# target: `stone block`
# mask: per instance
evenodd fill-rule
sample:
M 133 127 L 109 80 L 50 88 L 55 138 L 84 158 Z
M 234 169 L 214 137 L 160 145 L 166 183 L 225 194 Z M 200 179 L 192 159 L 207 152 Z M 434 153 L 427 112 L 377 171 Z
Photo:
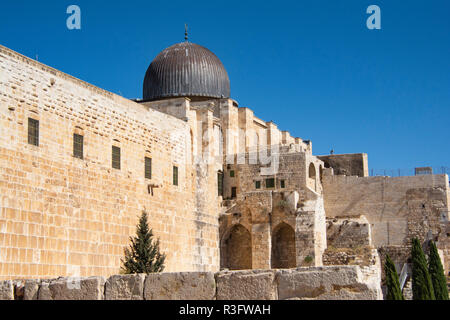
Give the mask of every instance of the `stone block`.
M 39 288 L 41 281 L 47 281 L 45 280 L 23 279 L 25 280 L 15 280 L 13 281 L 14 289 L 14 299 L 17 300 L 38 300 L 38 294 Z
M 144 288 L 145 274 L 132 274 L 128 275 L 114 275 L 108 278 L 105 284 L 105 300 L 143 300 Z
M 178 273 L 159 273 L 147 275 L 145 282 L 144 293 L 144 298 L 147 300 L 213 300 L 215 296 L 216 288 L 214 273 L 210 272 L 182 272 Z
M 361 272 L 359 266 L 340 266 L 336 267 L 301 268 L 289 270 L 279 270 L 277 273 L 278 295 L 280 300 L 289 299 L 306 299 L 329 300 L 375 300 L 380 299 L 379 291 L 376 285 L 363 281 Z
M 24 293 L 25 281 L 23 280 L 13 280 L 14 294 L 14 300 L 23 300 Z
M 6 281 L 0 281 L 0 300 L 14 300 L 14 286 L 13 281 L 8 280 Z
M 53 280 L 49 283 L 41 283 L 39 291 L 39 300 L 103 300 L 105 280 L 103 277 L 90 277 L 86 278 L 61 278 Z
M 275 300 L 278 298 L 275 280 L 275 271 L 267 270 L 248 270 L 244 271 L 227 271 L 216 274 L 217 288 L 217 300 Z
M 41 282 L 40 280 L 25 280 L 24 284 L 23 295 L 23 300 L 38 300 L 39 287 Z
M 45 280 L 47 281 L 42 281 L 39 285 L 38 294 L 37 292 L 38 300 L 53 300 L 52 295 L 50 291 L 49 286 L 50 282 L 55 280 Z
M 382 296 L 380 297 L 376 289 L 367 284 L 361 283 L 356 283 L 346 286 L 340 287 L 342 286 L 333 286 L 332 291 L 326 293 L 318 297 L 317 296 L 317 300 L 382 300 Z

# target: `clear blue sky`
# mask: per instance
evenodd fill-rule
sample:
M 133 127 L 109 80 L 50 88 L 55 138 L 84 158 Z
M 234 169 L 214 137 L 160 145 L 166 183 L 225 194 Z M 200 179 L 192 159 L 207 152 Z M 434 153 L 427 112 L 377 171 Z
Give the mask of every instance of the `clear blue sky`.
M 141 98 L 144 74 L 152 59 L 165 48 L 184 39 L 184 22 L 189 24 L 191 41 L 207 47 L 219 57 L 227 69 L 231 82 L 231 95 L 240 105 L 253 109 L 256 115 L 267 121 L 273 120 L 281 130 L 289 130 L 292 135 L 312 140 L 314 154 L 326 154 L 333 148 L 336 153 L 368 152 L 370 168 L 411 168 L 425 165 L 450 167 L 450 1 L 353 0 L 313 1 L 139 1 L 135 0 L 121 1 L 32 1 L 2 1 L 0 16 L 0 44 L 40 61 L 95 85 L 130 98 Z M 66 29 L 66 8 L 72 4 L 80 5 L 82 15 L 82 28 L 79 32 Z M 381 30 L 368 30 L 366 26 L 366 7 L 376 3 L 381 9 Z

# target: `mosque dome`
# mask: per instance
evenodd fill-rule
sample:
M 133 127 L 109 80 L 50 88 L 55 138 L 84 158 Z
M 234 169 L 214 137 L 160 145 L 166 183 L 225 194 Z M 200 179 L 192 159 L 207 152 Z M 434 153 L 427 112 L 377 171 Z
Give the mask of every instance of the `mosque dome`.
M 181 43 L 175 44 L 164 50 L 153 60 L 148 69 L 145 76 L 143 88 L 143 100 L 148 101 L 178 97 L 203 98 L 230 98 L 230 84 L 228 75 L 223 65 L 216 55 L 206 48 L 202 46 L 186 41 Z

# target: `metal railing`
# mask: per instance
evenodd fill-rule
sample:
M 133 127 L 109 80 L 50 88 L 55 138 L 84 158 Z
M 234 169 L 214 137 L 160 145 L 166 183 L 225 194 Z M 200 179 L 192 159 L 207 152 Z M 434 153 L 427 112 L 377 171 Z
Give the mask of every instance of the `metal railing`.
M 416 174 L 416 168 L 412 168 L 388 169 L 377 169 L 373 168 L 375 169 L 369 169 L 369 172 L 370 176 L 388 176 L 392 177 L 411 176 L 419 175 L 420 174 Z M 431 167 L 432 169 L 432 174 L 446 174 L 450 176 L 450 167 L 443 166 L 440 166 L 436 167 Z
M 406 283 L 406 281 L 408 277 L 409 272 L 409 268 L 407 263 L 405 263 L 402 268 L 399 279 L 400 283 L 400 288 L 402 291 Z

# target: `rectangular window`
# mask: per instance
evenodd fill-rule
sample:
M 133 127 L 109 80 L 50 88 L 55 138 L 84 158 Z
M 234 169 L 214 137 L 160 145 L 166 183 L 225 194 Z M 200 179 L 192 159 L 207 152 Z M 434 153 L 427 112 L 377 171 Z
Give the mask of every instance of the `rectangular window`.
M 112 147 L 112 168 L 120 170 L 121 168 L 121 151 L 119 147 L 113 146 Z
M 32 145 L 39 146 L 39 121 L 31 118 L 28 118 L 28 143 Z
M 230 177 L 235 177 L 235 172 L 236 171 L 232 170 L 230 172 Z
M 178 186 L 178 167 L 174 166 L 173 167 L 173 185 Z
M 255 181 L 255 187 L 256 189 L 260 189 L 261 187 L 261 181 Z
M 281 180 L 280 182 L 280 186 L 281 188 L 285 188 L 285 180 Z
M 268 178 L 270 179 L 266 179 L 266 188 L 274 188 L 275 186 L 275 179 L 273 178 Z
M 231 198 L 233 199 L 237 197 L 237 189 L 236 187 L 232 187 L 231 192 Z
M 81 159 L 83 159 L 83 141 L 84 137 L 82 135 L 74 134 L 73 137 L 73 153 L 74 157 Z
M 147 179 L 151 179 L 152 177 L 152 159 L 147 157 L 145 157 L 145 178 Z
M 223 174 L 222 172 L 218 172 L 218 176 L 217 174 L 218 180 L 217 178 L 218 182 L 218 196 L 223 196 Z

